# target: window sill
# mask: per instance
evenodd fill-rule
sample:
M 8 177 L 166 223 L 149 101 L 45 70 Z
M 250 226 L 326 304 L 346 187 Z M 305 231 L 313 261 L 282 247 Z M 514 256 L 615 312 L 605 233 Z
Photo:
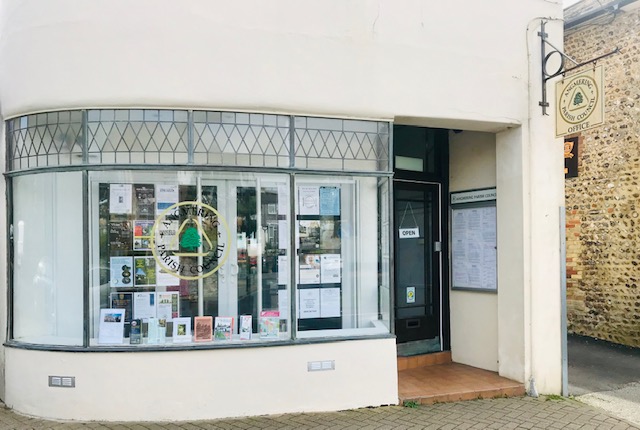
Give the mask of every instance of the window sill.
M 263 341 L 247 343 L 224 342 L 190 343 L 175 343 L 136 345 L 121 345 L 87 346 L 89 347 L 76 346 L 32 344 L 11 340 L 4 343 L 4 346 L 10 348 L 41 351 L 52 351 L 86 353 L 124 352 L 128 353 L 133 352 L 167 352 L 199 350 L 234 349 L 255 348 L 285 346 L 291 346 L 326 343 L 332 343 L 348 341 L 387 339 L 395 339 L 396 336 L 390 333 L 373 335 L 359 335 L 339 337 L 320 337 L 296 339 Z

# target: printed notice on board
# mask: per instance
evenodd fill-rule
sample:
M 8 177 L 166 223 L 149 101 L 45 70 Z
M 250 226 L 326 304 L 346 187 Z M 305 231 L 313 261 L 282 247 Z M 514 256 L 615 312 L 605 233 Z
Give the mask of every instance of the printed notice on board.
M 299 299 L 298 314 L 299 319 L 315 318 L 319 318 L 321 316 L 320 311 L 320 288 L 312 288 L 310 289 L 302 289 L 298 290 Z
M 484 290 L 495 290 L 497 286 L 497 261 L 496 238 L 496 206 L 455 209 L 452 212 L 452 282 L 454 288 L 466 288 Z
M 299 210 L 299 215 L 319 215 L 320 210 L 319 203 L 319 191 L 320 191 L 318 186 L 301 186 L 298 188 Z
M 179 189 L 178 185 L 156 185 L 156 216 L 160 215 L 167 209 L 175 204 L 177 204 L 179 200 Z M 172 214 L 166 214 L 169 215 L 174 215 Z
M 324 186 L 319 188 L 319 207 L 320 215 L 340 216 L 340 189 L 337 187 L 328 187 Z
M 111 214 L 132 214 L 132 184 L 110 184 L 109 209 Z

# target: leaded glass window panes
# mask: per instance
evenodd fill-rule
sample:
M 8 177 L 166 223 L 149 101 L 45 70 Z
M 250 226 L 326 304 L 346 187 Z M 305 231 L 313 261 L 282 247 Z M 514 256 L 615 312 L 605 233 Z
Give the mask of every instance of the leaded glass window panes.
M 227 112 L 194 112 L 194 164 L 226 165 L 265 167 L 289 167 L 289 125 L 290 117 L 281 115 L 251 114 Z
M 188 160 L 188 118 L 187 111 L 173 110 L 148 110 L 89 110 L 87 122 L 88 138 L 88 159 L 89 163 L 105 164 L 109 163 L 122 164 L 186 164 Z

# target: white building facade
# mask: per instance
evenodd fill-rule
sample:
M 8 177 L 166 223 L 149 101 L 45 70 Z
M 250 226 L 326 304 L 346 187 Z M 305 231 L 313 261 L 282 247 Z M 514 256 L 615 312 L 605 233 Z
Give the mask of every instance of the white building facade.
M 397 352 L 403 344 L 416 344 L 425 351 L 452 351 L 453 361 L 490 370 L 549 394 L 561 391 L 559 214 L 563 201 L 562 152 L 553 135 L 552 117 L 541 115 L 540 20 L 556 47 L 562 43 L 561 5 L 549 1 L 481 2 L 368 1 L 347 3 L 277 1 L 245 3 L 57 0 L 49 2 L 5 1 L 0 4 L 0 100 L 5 154 L 2 252 L 0 309 L 4 310 L 1 393 L 6 404 L 18 412 L 48 418 L 84 420 L 188 420 L 292 412 L 333 410 L 398 403 Z M 495 289 L 455 288 L 450 193 L 495 188 Z M 416 239 L 402 240 L 400 233 L 416 234 Z

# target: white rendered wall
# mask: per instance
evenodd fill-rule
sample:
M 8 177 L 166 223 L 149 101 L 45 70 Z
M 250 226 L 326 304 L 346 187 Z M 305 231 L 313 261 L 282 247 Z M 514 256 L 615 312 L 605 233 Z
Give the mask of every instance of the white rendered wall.
M 497 294 L 484 292 L 450 290 L 451 352 L 453 361 L 459 363 L 498 372 L 498 327 Z M 465 131 L 461 133 L 450 133 L 449 137 L 450 165 L 450 192 L 482 188 L 496 187 L 496 157 L 495 134 Z
M 0 11 L 1 39 L 0 96 L 4 117 L 42 110 L 82 107 L 139 106 L 208 108 L 374 118 L 423 118 L 433 125 L 462 129 L 494 127 L 525 122 L 528 75 L 525 37 L 526 27 L 534 17 L 563 13 L 557 4 L 532 0 L 513 2 L 497 1 L 452 1 L 444 2 L 369 0 L 354 3 L 283 0 L 268 2 L 228 2 L 220 0 L 157 1 L 95 0 L 58 0 L 52 3 L 33 0 L 10 0 L 3 2 Z
M 10 349 L 6 350 L 7 382 L 6 406 L 25 414 L 49 418 L 83 420 L 163 421 L 194 420 L 291 412 L 327 411 L 398 403 L 395 339 L 390 339 L 351 341 L 291 346 L 230 349 L 218 350 L 145 353 L 73 353 Z M 51 388 L 47 386 L 48 375 L 76 376 L 76 388 Z M 335 360 L 335 370 L 308 372 L 307 361 Z
M 0 113 L 4 118 L 44 110 L 93 107 L 167 107 L 240 110 L 348 117 L 395 119 L 398 123 L 458 129 L 496 132 L 496 181 L 498 192 L 498 354 L 500 374 L 522 381 L 535 377 L 540 392 L 560 392 L 558 213 L 563 191 L 561 143 L 553 138 L 552 117 L 543 117 L 537 104 L 540 98 L 540 42 L 537 36 L 540 17 L 562 17 L 560 2 L 533 0 L 476 2 L 457 0 L 443 2 L 376 0 L 330 3 L 323 0 L 255 2 L 190 1 L 61 0 L 46 2 L 33 0 L 6 0 L 0 6 Z M 14 375 L 36 382 L 7 362 L 7 398 L 15 398 L 31 384 L 15 382 Z M 555 46 L 562 44 L 562 25 L 553 21 L 546 28 Z M 356 374 L 350 381 L 373 383 L 369 375 Z M 141 360 L 146 354 L 104 354 Z M 28 352 L 10 350 L 7 358 Z M 88 358 L 95 354 L 76 354 Z M 379 352 L 368 350 L 370 357 Z

